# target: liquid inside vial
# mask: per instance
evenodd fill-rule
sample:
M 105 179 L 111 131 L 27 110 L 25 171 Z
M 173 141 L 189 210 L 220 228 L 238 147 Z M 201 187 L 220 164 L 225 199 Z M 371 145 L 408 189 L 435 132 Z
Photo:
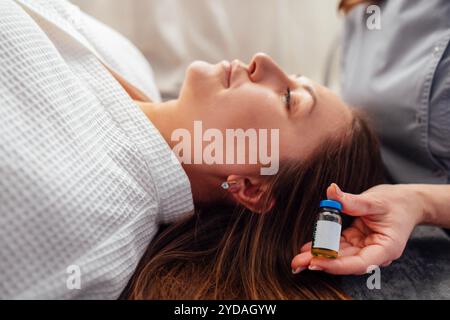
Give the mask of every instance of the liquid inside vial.
M 329 200 L 321 201 L 321 206 L 315 227 L 314 232 L 311 252 L 314 256 L 318 256 L 328 258 L 338 258 L 342 224 L 342 219 L 340 213 L 342 206 L 339 202 Z

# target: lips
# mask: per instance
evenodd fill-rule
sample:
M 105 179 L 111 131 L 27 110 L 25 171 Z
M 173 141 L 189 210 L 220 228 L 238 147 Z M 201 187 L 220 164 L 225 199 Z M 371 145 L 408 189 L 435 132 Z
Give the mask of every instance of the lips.
M 222 65 L 224 69 L 226 87 L 229 88 L 231 85 L 232 66 L 232 64 L 228 61 L 224 61 L 223 60 Z

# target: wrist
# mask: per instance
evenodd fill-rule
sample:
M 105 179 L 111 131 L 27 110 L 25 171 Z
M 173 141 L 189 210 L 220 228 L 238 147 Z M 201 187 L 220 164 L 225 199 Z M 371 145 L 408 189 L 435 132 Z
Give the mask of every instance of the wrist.
M 432 208 L 430 204 L 430 196 L 427 187 L 424 185 L 413 184 L 408 186 L 411 191 L 411 196 L 416 200 L 417 218 L 417 225 L 429 225 L 433 224 L 433 212 Z

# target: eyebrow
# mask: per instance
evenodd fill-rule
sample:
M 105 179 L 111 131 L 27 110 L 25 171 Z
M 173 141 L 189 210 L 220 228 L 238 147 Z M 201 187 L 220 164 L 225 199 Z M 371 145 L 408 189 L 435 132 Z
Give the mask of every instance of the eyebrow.
M 314 109 L 317 104 L 317 97 L 314 90 L 311 86 L 305 84 L 301 84 L 302 88 L 309 92 L 313 100 L 313 108 L 312 106 L 311 110 Z
M 313 100 L 313 108 L 312 106 L 311 111 L 317 104 L 317 100 L 318 102 L 317 96 L 314 90 L 310 85 L 302 83 L 302 84 L 299 85 L 310 94 Z M 293 77 L 297 80 L 303 77 L 303 75 L 299 74 L 297 74 Z

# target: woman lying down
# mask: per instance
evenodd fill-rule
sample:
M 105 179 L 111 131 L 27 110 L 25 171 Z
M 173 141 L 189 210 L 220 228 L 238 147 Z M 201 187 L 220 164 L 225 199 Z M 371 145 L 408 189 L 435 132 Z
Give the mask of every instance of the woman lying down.
M 335 94 L 305 77 L 289 76 L 267 55 L 257 53 L 247 65 L 238 61 L 213 64 L 196 62 L 189 66 L 179 99 L 162 103 L 152 91 L 152 75 L 146 62 L 127 41 L 64 1 L 35 2 L 6 0 L 0 3 L 0 173 L 0 257 L 0 298 L 193 299 L 348 299 L 330 277 L 312 272 L 292 273 L 291 261 L 311 238 L 319 202 L 335 192 L 332 182 L 349 192 L 360 193 L 382 181 L 382 169 L 377 140 L 362 116 L 346 106 Z M 226 134 L 240 129 L 246 132 L 267 133 L 267 145 L 258 140 L 259 151 L 255 157 L 250 144 L 229 144 Z M 211 151 L 212 137 L 223 141 Z M 63 24 L 77 21 L 77 30 Z M 244 153 L 242 161 L 231 161 Z M 201 129 L 203 140 L 195 139 Z M 172 149 L 180 160 L 174 161 Z
M 170 146 L 175 149 L 177 143 L 170 140 L 171 133 L 178 128 L 185 128 L 194 135 L 193 123 L 200 120 L 205 128 L 214 128 L 225 134 L 226 129 L 279 129 L 279 171 L 272 175 L 261 175 L 262 165 L 194 164 L 182 164 L 189 178 L 196 207 L 195 215 L 168 226 L 152 241 L 123 297 L 142 299 L 210 299 L 293 299 L 342 298 L 346 296 L 327 281 L 310 274 L 296 276 L 291 273 L 291 261 L 301 246 L 310 240 L 320 200 L 326 198 L 327 187 L 333 182 L 358 194 L 380 181 L 381 169 L 376 139 L 363 119 L 328 90 L 303 77 L 287 76 L 268 55 L 257 54 L 247 66 L 235 60 L 231 65 L 231 76 L 225 62 L 214 65 L 194 63 L 189 68 L 178 100 L 161 104 L 141 103 L 141 108 L 160 131 Z

